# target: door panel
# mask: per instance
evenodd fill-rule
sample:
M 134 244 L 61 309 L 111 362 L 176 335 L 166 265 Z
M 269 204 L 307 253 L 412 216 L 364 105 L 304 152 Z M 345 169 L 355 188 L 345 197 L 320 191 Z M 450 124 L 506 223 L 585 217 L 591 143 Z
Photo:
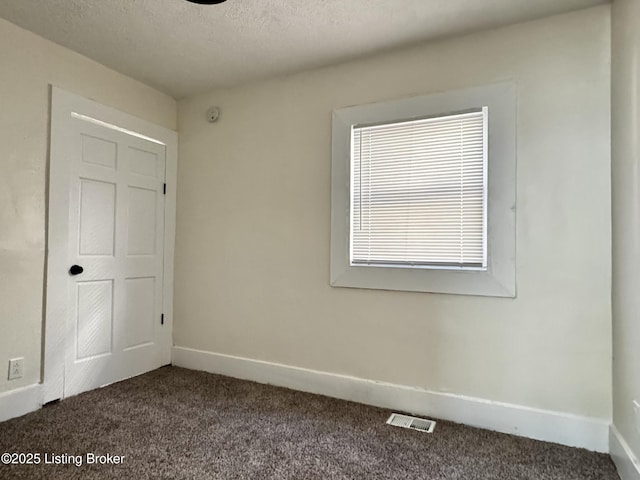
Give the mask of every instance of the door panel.
M 113 256 L 115 244 L 115 223 L 116 187 L 115 183 L 79 178 L 80 202 L 79 206 L 80 216 L 78 228 L 79 233 L 79 256 L 87 256 L 98 255 Z
M 125 346 L 125 350 L 148 346 L 154 339 L 154 324 L 156 320 L 155 309 L 156 289 L 155 284 L 157 280 L 153 277 L 144 277 L 140 278 L 126 278 L 126 291 L 127 305 L 126 312 L 127 316 L 126 321 L 129 327 L 127 331 Z
M 76 314 L 76 361 L 80 361 L 101 355 L 112 354 L 113 307 L 113 280 L 103 280 L 101 281 L 77 282 L 77 300 L 78 306 Z
M 129 203 L 128 216 L 128 232 L 127 255 L 156 255 L 156 238 L 157 234 L 156 223 L 156 218 L 157 192 L 151 189 L 134 186 L 128 186 Z
M 136 146 L 129 146 L 129 160 L 128 167 L 130 172 L 138 175 L 157 178 L 162 171 L 162 161 L 158 157 L 157 153 L 143 149 L 141 144 Z
M 117 143 L 103 138 L 98 138 L 85 134 L 81 134 L 82 142 L 82 161 L 86 163 L 102 166 L 106 168 L 115 169 L 116 167 L 117 149 Z

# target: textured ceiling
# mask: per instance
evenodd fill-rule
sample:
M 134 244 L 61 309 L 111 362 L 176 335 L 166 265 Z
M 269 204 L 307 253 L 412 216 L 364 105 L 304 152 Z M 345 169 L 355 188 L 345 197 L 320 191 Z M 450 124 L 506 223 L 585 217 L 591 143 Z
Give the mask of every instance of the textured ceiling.
M 607 2 L 603 0 L 231 0 L 219 5 L 195 5 L 182 0 L 0 0 L 0 17 L 179 98 L 213 88 L 333 63 L 421 41 L 518 22 Z

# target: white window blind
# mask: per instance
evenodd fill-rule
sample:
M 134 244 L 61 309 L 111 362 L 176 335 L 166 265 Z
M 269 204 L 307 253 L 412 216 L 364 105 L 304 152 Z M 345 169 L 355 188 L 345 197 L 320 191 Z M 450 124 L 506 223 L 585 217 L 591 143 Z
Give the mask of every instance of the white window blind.
M 487 107 L 475 111 L 423 119 L 377 125 L 352 127 L 351 170 L 351 212 L 350 259 L 352 265 L 433 267 L 450 268 L 486 268 Z

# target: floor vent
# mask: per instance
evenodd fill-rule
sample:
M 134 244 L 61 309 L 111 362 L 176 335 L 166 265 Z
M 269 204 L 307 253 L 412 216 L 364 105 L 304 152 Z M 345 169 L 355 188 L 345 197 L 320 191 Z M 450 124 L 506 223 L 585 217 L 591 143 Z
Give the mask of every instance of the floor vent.
M 436 423 L 435 421 L 394 413 L 389 418 L 386 423 L 393 426 L 412 429 L 427 433 L 431 433 L 435 430 Z

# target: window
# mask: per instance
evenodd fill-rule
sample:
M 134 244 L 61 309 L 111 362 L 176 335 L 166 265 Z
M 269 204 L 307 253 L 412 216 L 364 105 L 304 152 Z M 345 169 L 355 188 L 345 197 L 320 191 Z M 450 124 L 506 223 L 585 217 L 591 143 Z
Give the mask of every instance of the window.
M 486 269 L 486 129 L 487 107 L 475 111 L 407 121 L 352 127 L 351 164 L 351 188 L 350 265 L 440 268 Z
M 509 83 L 489 86 L 335 110 L 333 119 L 331 284 L 334 286 L 515 297 L 515 87 Z

